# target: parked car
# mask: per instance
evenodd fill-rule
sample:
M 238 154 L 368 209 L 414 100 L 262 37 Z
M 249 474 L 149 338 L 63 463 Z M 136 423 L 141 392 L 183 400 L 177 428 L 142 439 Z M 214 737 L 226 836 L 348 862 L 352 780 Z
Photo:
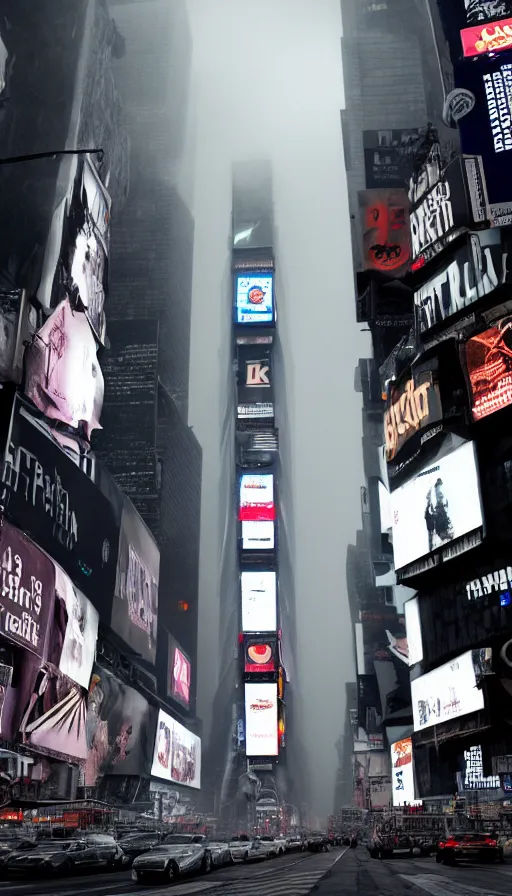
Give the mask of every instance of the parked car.
M 159 877 L 169 882 L 177 879 L 180 875 L 197 872 L 209 873 L 215 865 L 221 865 L 231 860 L 231 853 L 228 844 L 211 843 L 204 835 L 170 834 L 164 838 L 161 844 L 134 859 L 132 867 L 132 879 L 141 882 L 148 881 L 152 878 Z
M 251 848 L 253 841 L 246 835 L 234 835 L 229 842 L 229 847 L 231 854 L 233 860 L 248 861 Z
M 119 845 L 131 863 L 137 857 L 147 852 L 156 846 L 160 845 L 163 836 L 158 832 L 142 833 L 144 832 L 137 832 L 126 836 L 119 840 Z
M 267 850 L 268 858 L 276 857 L 284 852 L 282 845 L 274 837 L 267 835 L 263 835 L 259 838 Z
M 27 848 L 10 852 L 4 859 L 0 859 L 0 867 L 8 877 L 18 875 L 36 876 L 49 875 L 66 875 L 71 873 L 104 867 L 113 869 L 123 867 L 125 860 L 124 855 L 114 838 L 90 836 L 86 839 L 60 840 L 44 840 Z
M 308 847 L 309 851 L 314 852 L 326 851 L 330 849 L 329 838 L 327 833 L 321 832 L 312 832 L 308 838 Z
M 284 855 L 284 854 L 288 848 L 288 839 L 284 836 L 279 836 L 275 838 L 275 842 L 278 847 L 278 855 Z
M 306 847 L 306 842 L 304 837 L 299 835 L 288 838 L 287 845 L 287 850 L 304 850 Z
M 439 842 L 436 861 L 446 865 L 454 865 L 457 860 L 490 861 L 504 862 L 503 849 L 492 835 L 478 832 L 452 832 Z
M 0 834 L 0 875 L 4 876 L 7 859 L 12 852 L 23 852 L 30 849 L 33 850 L 35 845 L 35 840 L 20 836 L 18 832 L 14 833 Z

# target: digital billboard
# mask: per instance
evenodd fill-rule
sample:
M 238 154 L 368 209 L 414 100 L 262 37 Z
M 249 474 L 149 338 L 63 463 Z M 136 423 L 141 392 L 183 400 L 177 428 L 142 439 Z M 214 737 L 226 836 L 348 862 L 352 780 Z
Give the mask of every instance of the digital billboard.
M 86 786 L 95 786 L 99 778 L 105 775 L 148 775 L 151 767 L 156 723 L 156 711 L 139 692 L 125 684 L 99 665 L 95 665 L 89 690 L 87 724 L 87 757 L 84 770 Z
M 473 106 L 458 122 L 462 153 L 478 155 L 482 161 L 490 212 L 491 226 L 504 226 L 512 223 L 512 183 L 509 176 L 512 153 L 512 134 L 510 123 L 512 112 L 512 62 L 510 53 L 492 53 L 476 61 L 464 60 L 454 67 L 455 85 L 469 91 L 475 99 Z
M 410 266 L 409 216 L 409 205 L 405 189 L 378 189 L 374 190 L 359 191 L 358 198 L 362 233 L 363 259 L 364 269 L 369 271 L 374 270 L 392 274 L 397 277 L 406 273 Z
M 384 418 L 384 426 L 386 450 L 386 458 L 388 462 L 394 459 L 405 443 L 414 435 L 428 426 L 442 420 L 442 409 L 438 382 L 432 370 L 426 369 L 416 372 L 404 382 L 389 384 L 387 406 Z
M 416 804 L 421 801 L 415 801 L 412 739 L 410 737 L 394 743 L 391 746 L 392 789 L 393 807 L 399 807 Z
M 240 479 L 239 521 L 275 521 L 274 488 L 274 474 L 243 474 Z
M 275 535 L 274 522 L 270 521 L 249 521 L 242 521 L 242 550 L 247 551 L 270 551 L 274 550 L 275 544 Z
M 466 442 L 431 465 L 425 467 L 411 479 L 391 493 L 393 524 L 393 548 L 395 569 L 399 570 L 440 548 L 448 545 L 482 526 L 483 518 L 474 443 Z
M 499 321 L 492 327 L 469 339 L 464 347 L 472 400 L 472 414 L 474 420 L 479 420 L 511 404 L 512 400 L 512 315 Z
M 155 662 L 158 615 L 158 593 L 160 554 L 154 538 L 131 502 L 125 497 L 123 502 L 116 582 L 111 621 L 112 628 L 130 647 L 150 662 Z
M 168 645 L 168 685 L 167 689 L 168 695 L 176 700 L 183 706 L 188 709 L 190 705 L 191 689 L 191 663 L 189 658 L 173 637 L 169 634 Z
M 406 632 L 408 647 L 408 660 L 410 667 L 423 660 L 423 653 L 422 636 L 419 603 L 418 597 L 414 597 L 404 603 L 404 609 Z
M 260 673 L 275 672 L 277 669 L 278 658 L 277 657 L 277 642 L 275 638 L 249 635 L 246 635 L 244 639 L 244 671 L 247 673 Z
M 73 584 L 71 580 L 63 570 L 55 564 L 55 585 L 56 601 L 60 603 L 60 612 L 55 613 L 51 647 L 55 650 L 60 649 L 60 658 L 52 658 L 49 650 L 48 659 L 57 665 L 61 673 L 84 688 L 89 688 L 93 664 L 95 659 L 99 616 L 92 604 Z
M 235 321 L 239 324 L 270 324 L 274 322 L 275 315 L 274 300 L 274 281 L 272 273 L 245 272 L 237 274 L 235 278 Z
M 464 751 L 463 758 L 463 771 L 458 774 L 459 784 L 459 790 L 464 791 L 498 789 L 500 788 L 500 779 L 499 775 L 485 776 L 482 751 L 481 745 L 473 745 Z
M 201 787 L 201 739 L 195 735 L 162 710 L 159 710 L 156 738 L 155 740 L 151 775 L 160 778 L 197 789 Z
M 272 571 L 260 572 L 245 571 L 241 573 L 242 632 L 258 632 L 275 631 L 277 627 L 277 600 L 276 596 L 277 586 L 276 573 Z
M 477 688 L 475 672 L 471 650 L 455 659 L 411 681 L 411 694 L 413 709 L 414 731 L 419 731 L 446 721 L 472 713 L 484 708 L 484 698 L 483 691 Z
M 506 18 L 501 20 L 496 21 L 491 24 L 481 24 L 460 30 L 464 57 L 475 57 L 483 54 L 494 53 L 512 48 L 512 18 Z
M 463 311 L 504 284 L 512 283 L 512 271 L 510 238 L 505 230 L 489 229 L 484 231 L 470 233 L 465 244 L 454 251 L 447 262 L 426 282 L 414 292 L 415 318 L 419 332 L 424 333 L 459 312 Z
M 238 344 L 237 349 L 238 373 L 237 378 L 238 408 L 237 412 L 238 418 L 243 420 L 270 419 L 274 417 L 272 366 L 272 345 L 258 344 Z
M 277 683 L 245 683 L 246 749 L 246 755 L 249 757 L 278 756 L 278 723 L 277 700 Z

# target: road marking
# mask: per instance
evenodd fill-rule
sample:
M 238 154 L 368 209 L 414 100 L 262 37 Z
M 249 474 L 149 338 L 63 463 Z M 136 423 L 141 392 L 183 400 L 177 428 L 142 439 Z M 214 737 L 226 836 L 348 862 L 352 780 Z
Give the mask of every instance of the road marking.
M 475 896 L 475 894 L 480 894 L 480 896 L 509 896 L 509 894 L 498 891 L 480 887 L 475 887 L 457 882 L 451 878 L 435 874 L 415 875 L 407 875 L 401 874 L 400 877 L 410 883 L 428 892 L 433 896 Z

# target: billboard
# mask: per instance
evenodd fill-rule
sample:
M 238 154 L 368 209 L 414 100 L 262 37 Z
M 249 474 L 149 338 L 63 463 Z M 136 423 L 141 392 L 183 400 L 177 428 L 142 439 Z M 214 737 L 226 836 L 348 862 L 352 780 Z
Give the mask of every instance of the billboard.
M 239 521 L 275 521 L 274 486 L 274 474 L 243 474 L 240 479 Z
M 391 383 L 388 389 L 387 407 L 384 417 L 384 428 L 387 462 L 393 460 L 406 442 L 419 431 L 442 420 L 443 415 L 439 387 L 432 370 L 415 371 L 406 381 L 399 384 Z
M 275 319 L 274 292 L 274 279 L 272 273 L 245 272 L 236 274 L 235 279 L 235 323 L 247 325 L 272 324 Z
M 512 257 L 510 251 L 510 239 L 505 230 L 490 229 L 485 231 L 470 233 L 466 243 L 457 249 L 436 273 L 414 293 L 415 317 L 418 330 L 423 333 L 454 315 L 469 308 L 480 299 L 485 297 L 501 286 L 512 282 Z
M 423 655 L 422 632 L 420 618 L 419 601 L 418 597 L 414 597 L 404 603 L 404 610 L 406 633 L 408 648 L 408 662 L 410 667 L 423 660 Z
M 75 429 L 88 442 L 94 429 L 101 428 L 99 421 L 103 404 L 104 380 L 97 356 L 97 344 L 85 313 L 72 309 L 70 301 L 67 297 L 58 306 L 35 335 L 25 354 L 25 394 L 45 416 Z
M 167 692 L 169 696 L 176 700 L 183 706 L 188 709 L 190 705 L 191 689 L 191 663 L 189 658 L 173 637 L 169 633 L 168 644 L 168 665 Z
M 470 27 L 461 30 L 461 38 L 464 57 L 475 57 L 483 54 L 500 52 L 501 51 L 512 49 L 512 18 L 505 18 L 491 23 L 474 25 Z
M 472 713 L 484 708 L 484 696 L 482 690 L 477 688 L 475 672 L 471 650 L 455 659 L 411 681 L 411 694 L 413 709 L 414 731 L 419 731 L 446 721 Z
M 393 807 L 400 807 L 407 805 L 418 804 L 415 799 L 412 738 L 406 738 L 391 745 L 392 790 Z
M 463 771 L 458 775 L 459 781 L 459 790 L 479 790 L 500 789 L 500 779 L 499 775 L 485 776 L 484 771 L 482 749 L 481 745 L 473 745 L 464 751 L 463 758 Z
M 55 564 L 55 592 L 58 609 L 55 613 L 52 635 L 51 648 L 48 652 L 48 659 L 58 666 L 61 673 L 82 687 L 88 690 L 96 651 L 99 616 L 92 604 L 73 584 L 65 572 Z M 60 649 L 60 658 L 52 657 L 52 652 Z
M 275 571 L 257 572 L 241 572 L 242 632 L 256 632 L 277 631 L 277 579 Z
M 28 294 L 25 290 L 0 287 L 0 381 L 21 383 L 23 375 L 23 361 L 26 343 L 28 343 L 37 326 L 37 312 L 28 299 Z
M 470 386 L 473 420 L 479 420 L 511 404 L 512 400 L 512 315 L 500 320 L 492 327 L 469 339 L 465 346 L 465 356 Z
M 411 259 L 413 270 L 429 262 L 448 246 L 450 242 L 468 229 L 487 223 L 488 211 L 479 159 L 457 157 L 443 168 L 439 147 L 434 146 L 428 159 L 420 173 L 410 180 L 409 195 L 410 203 Z
M 246 749 L 247 757 L 278 756 L 277 685 L 275 683 L 245 683 Z
M 99 665 L 95 665 L 89 690 L 87 724 L 87 756 L 84 770 L 86 786 L 95 786 L 100 778 L 106 775 L 148 775 L 150 771 L 155 731 L 156 711 L 139 692 L 125 684 Z
M 247 551 L 273 551 L 275 546 L 275 533 L 274 522 L 270 521 L 242 521 L 242 550 Z
M 358 197 L 362 235 L 363 261 L 364 269 L 390 273 L 397 277 L 403 276 L 410 268 L 409 221 L 409 208 L 406 191 L 402 189 L 379 189 L 358 192 Z
M 117 572 L 111 620 L 111 627 L 135 652 L 139 653 L 148 661 L 154 663 L 156 654 L 157 625 L 158 617 L 158 590 L 160 557 L 159 550 L 150 532 L 130 501 L 125 497 L 123 503 L 119 544 Z
M 44 664 L 41 668 L 37 669 L 30 682 L 31 688 L 19 726 L 24 746 L 44 755 L 48 755 L 68 761 L 85 760 L 88 754 L 86 733 L 87 717 L 87 691 L 65 676 L 54 665 Z
M 159 710 L 151 773 L 152 776 L 199 789 L 201 785 L 201 739 L 195 735 L 162 710 Z
M 276 672 L 278 663 L 277 650 L 277 642 L 275 638 L 249 635 L 246 635 L 244 639 L 244 673 L 261 673 Z
M 393 524 L 393 548 L 395 569 L 400 569 L 436 550 L 450 544 L 482 526 L 483 518 L 474 443 L 466 442 L 431 465 L 424 468 L 412 478 L 391 493 Z
M 19 645 L 40 659 L 46 657 L 47 641 L 51 633 L 54 611 L 55 589 L 55 567 L 51 560 L 24 534 L 12 526 L 5 519 L 0 518 L 1 585 L 0 594 L 0 632 L 9 642 Z
M 12 413 L 10 439 L 5 451 L 2 473 L 1 500 L 8 517 L 59 563 L 99 611 L 102 619 L 108 623 L 110 615 L 110 598 L 114 590 L 118 551 L 119 531 L 118 511 L 80 467 L 58 446 L 41 423 L 33 417 L 24 403 L 16 396 Z
M 264 419 L 272 419 L 274 415 L 272 369 L 272 350 L 271 345 L 257 344 L 238 344 L 237 348 L 238 370 L 237 382 L 238 404 L 237 414 L 239 419 L 245 420 Z
M 405 151 L 415 144 L 419 136 L 419 129 L 398 130 L 383 130 L 376 131 L 363 131 L 363 143 L 365 163 L 365 180 L 367 189 L 403 188 L 405 182 L 412 172 L 411 167 L 410 154 Z
M 463 61 L 454 67 L 455 85 L 469 91 L 476 98 L 473 106 L 458 122 L 462 152 L 477 155 L 481 157 L 484 172 L 492 226 L 502 226 L 512 223 L 512 185 L 509 175 L 512 152 L 512 134 L 510 124 L 512 112 L 512 68 L 511 53 L 487 55 L 476 63 L 471 61 Z

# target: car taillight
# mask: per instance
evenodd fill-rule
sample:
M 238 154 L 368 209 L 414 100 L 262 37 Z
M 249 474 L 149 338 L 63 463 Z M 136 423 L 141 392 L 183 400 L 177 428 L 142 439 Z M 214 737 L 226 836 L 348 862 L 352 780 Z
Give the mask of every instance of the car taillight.
M 492 847 L 496 847 L 497 845 L 497 841 L 495 840 L 489 840 L 485 842 L 487 842 L 488 846 Z
M 454 847 L 457 845 L 457 841 L 452 839 L 449 840 L 444 843 L 445 848 L 446 847 Z

